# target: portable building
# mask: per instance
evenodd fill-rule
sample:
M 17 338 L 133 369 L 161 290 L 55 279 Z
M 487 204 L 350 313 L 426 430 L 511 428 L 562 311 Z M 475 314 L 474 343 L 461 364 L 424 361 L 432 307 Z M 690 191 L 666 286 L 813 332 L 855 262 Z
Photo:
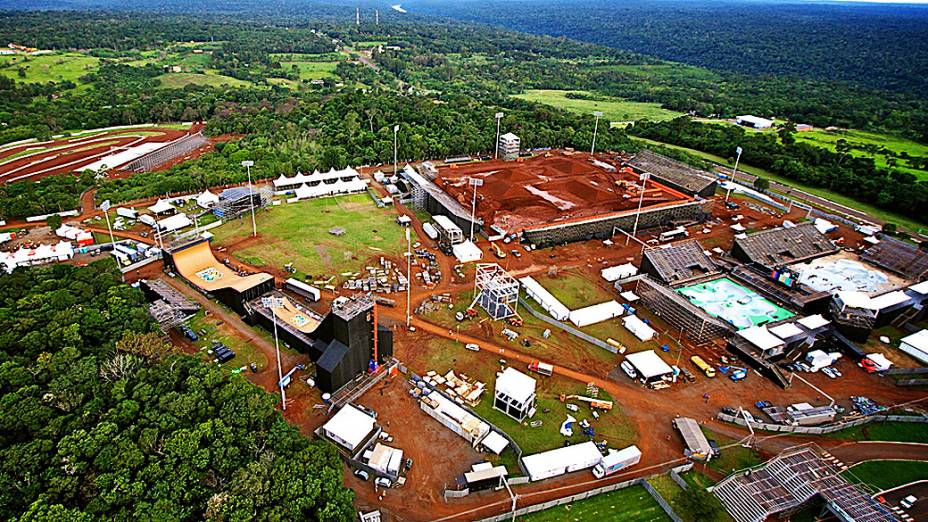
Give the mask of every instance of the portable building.
M 479 469 L 475 464 L 472 471 L 464 473 L 463 479 L 466 486 L 470 493 L 491 489 L 497 489 L 504 487 L 503 482 L 508 473 L 505 466 L 487 467 Z
M 403 451 L 399 449 L 390 447 L 376 442 L 368 460 L 368 465 L 375 470 L 394 477 L 398 476 L 403 459 Z
M 284 288 L 297 294 L 314 302 L 319 301 L 321 297 L 321 293 L 319 289 L 307 284 L 293 278 L 288 278 L 284 284 Z
M 376 429 L 376 424 L 374 418 L 350 404 L 345 404 L 327 423 L 322 426 L 322 434 L 334 443 L 353 453 L 357 451 L 365 441 L 367 441 Z
M 139 221 L 147 225 L 152 227 L 156 227 L 157 226 L 157 222 L 153 216 L 151 215 L 143 215 L 139 217 Z
M 516 420 L 520 422 L 526 418 L 532 416 L 535 410 L 536 390 L 536 383 L 535 379 L 509 366 L 497 377 L 494 392 L 494 408 L 499 410 Z
M 673 369 L 665 362 L 660 358 L 654 350 L 647 350 L 626 355 L 625 359 L 632 364 L 643 380 L 648 381 L 659 380 L 666 376 L 673 375 Z
M 620 279 L 624 279 L 636 275 L 639 269 L 629 262 L 624 264 L 605 268 L 601 270 L 601 275 L 607 282 L 614 282 Z
M 183 213 L 179 213 L 160 220 L 157 223 L 159 229 L 164 232 L 171 232 L 185 228 L 193 224 L 186 214 Z
M 569 312 L 569 320 L 578 327 L 584 327 L 621 316 L 625 309 L 617 302 L 613 300 L 575 310 Z
M 769 331 L 766 327 L 762 325 L 743 329 L 738 331 L 737 335 L 743 338 L 762 352 L 765 357 L 773 357 L 782 354 L 785 347 L 784 341 Z
M 422 226 L 424 232 L 430 239 L 434 240 L 438 239 L 439 235 L 437 230 L 431 223 L 425 222 Z
M 599 450 L 594 442 L 590 441 L 582 443 L 566 446 L 552 450 L 523 457 L 522 462 L 532 482 L 558 476 L 568 473 L 594 467 L 602 461 L 603 457 Z
M 422 396 L 420 400 L 420 409 L 462 437 L 476 447 L 490 432 L 489 425 L 443 395 L 436 390 Z
M 452 251 L 454 255 L 460 263 L 466 263 L 479 261 L 482 258 L 483 254 L 479 247 L 471 241 L 465 241 L 452 246 Z
M 656 335 L 656 331 L 645 323 L 635 315 L 628 315 L 623 318 L 623 326 L 635 335 L 640 340 L 644 342 L 653 339 Z
M 902 338 L 900 342 L 900 350 L 924 364 L 928 364 L 928 330 L 920 330 L 920 331 Z
M 561 321 L 567 320 L 570 315 L 570 310 L 548 291 L 530 276 L 526 276 L 519 280 L 525 290 L 527 295 L 534 300 L 555 319 Z
M 138 214 L 136 210 L 130 208 L 118 207 L 116 211 L 117 216 L 125 218 L 134 220 L 138 219 Z

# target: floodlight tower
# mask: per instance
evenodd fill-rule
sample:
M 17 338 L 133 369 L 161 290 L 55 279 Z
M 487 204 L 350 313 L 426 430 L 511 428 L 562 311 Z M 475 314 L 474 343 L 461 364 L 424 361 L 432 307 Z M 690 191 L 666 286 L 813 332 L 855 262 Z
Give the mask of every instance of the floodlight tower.
M 738 146 L 736 149 L 736 159 L 733 170 L 729 189 L 726 193 L 725 201 L 727 202 L 729 198 L 730 194 L 734 187 L 733 185 L 735 181 L 736 183 L 737 170 L 741 155 L 743 151 L 742 147 Z
M 256 223 L 253 194 L 253 189 L 251 180 L 250 169 L 254 164 L 254 161 L 250 160 L 246 160 L 241 162 L 242 166 L 246 168 L 247 172 L 249 195 L 251 213 L 252 217 L 253 231 L 253 237 L 256 237 L 257 234 Z
M 628 245 L 630 240 L 632 236 L 636 236 L 640 217 L 640 214 L 643 202 L 643 198 L 645 191 L 646 184 L 651 174 L 646 172 L 640 175 L 641 187 L 638 207 L 635 218 L 633 229 L 631 236 L 626 236 L 626 246 Z
M 500 134 L 501 119 L 502 119 L 504 115 L 503 112 L 496 112 L 495 115 L 497 126 L 495 149 L 494 159 L 498 159 L 499 142 Z
M 411 236 L 410 227 L 405 228 L 405 235 L 407 243 L 407 291 L 406 314 L 406 324 L 408 330 L 411 324 L 411 288 L 413 280 L 411 273 Z
M 598 123 L 600 119 L 603 115 L 603 111 L 596 111 L 592 114 L 595 116 L 594 130 L 591 148 L 591 155 L 593 155 L 595 151 L 595 147 L 596 139 L 598 128 Z
M 266 308 L 271 310 L 273 319 L 274 329 L 275 348 L 277 361 L 278 374 L 279 378 L 278 385 L 280 389 L 282 404 L 282 409 L 286 411 L 286 398 L 283 379 L 279 347 L 279 342 L 277 330 L 277 309 L 283 308 L 283 299 L 279 297 L 261 297 L 262 303 Z
M 397 124 L 393 127 L 394 135 L 394 164 L 393 175 L 396 176 L 397 174 L 397 155 L 398 147 L 397 143 L 398 137 L 398 131 L 401 125 Z
M 469 184 L 473 187 L 472 214 L 471 218 L 470 233 L 470 240 L 473 244 L 474 238 L 475 217 L 476 201 L 477 191 L 477 187 L 482 186 L 484 183 L 482 179 L 470 178 Z
M 112 249 L 115 253 L 115 240 L 108 214 L 109 209 L 111 208 L 111 204 L 109 200 L 102 201 L 101 208 L 103 211 L 109 233 L 111 240 Z M 122 281 L 125 282 L 125 277 L 124 273 L 120 270 Z M 162 252 L 163 250 L 163 240 L 162 242 Z M 156 231 L 160 233 L 160 229 Z

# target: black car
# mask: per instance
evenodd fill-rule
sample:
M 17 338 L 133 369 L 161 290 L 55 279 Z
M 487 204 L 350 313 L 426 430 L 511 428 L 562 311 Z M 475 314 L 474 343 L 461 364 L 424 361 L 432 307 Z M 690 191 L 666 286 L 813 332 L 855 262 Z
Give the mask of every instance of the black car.
M 720 448 L 718 444 L 715 440 L 711 439 L 707 440 L 707 441 L 712 451 L 713 457 L 718 457 L 720 454 Z
M 729 407 L 723 407 L 722 409 L 721 407 L 721 412 L 731 416 L 737 415 L 737 411 L 733 408 Z
M 409 471 L 412 467 L 413 463 L 413 459 L 410 457 L 411 458 L 407 458 L 405 462 L 405 467 L 406 471 Z

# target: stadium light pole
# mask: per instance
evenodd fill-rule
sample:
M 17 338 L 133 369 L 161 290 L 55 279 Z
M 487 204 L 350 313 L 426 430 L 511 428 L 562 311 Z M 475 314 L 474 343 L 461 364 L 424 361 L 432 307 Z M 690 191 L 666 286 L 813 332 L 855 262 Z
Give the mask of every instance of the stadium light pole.
M 111 207 L 110 200 L 106 200 L 101 204 L 101 208 L 103 211 L 107 226 L 111 240 L 112 249 L 115 253 L 115 240 L 110 221 L 108 215 L 108 211 Z M 123 282 L 125 282 L 125 275 L 120 268 L 121 277 Z M 163 245 L 162 248 L 163 251 Z
M 504 116 L 503 112 L 496 112 L 495 117 L 497 125 L 497 129 L 495 147 L 494 159 L 498 159 L 499 142 L 501 125 L 501 120 Z
M 277 309 L 283 307 L 283 299 L 278 297 L 262 297 L 262 304 L 267 308 L 271 310 L 273 319 L 274 329 L 275 348 L 276 354 L 278 374 L 278 384 L 280 391 L 283 411 L 286 411 L 286 398 L 283 379 L 279 346 L 279 341 L 277 329 Z
M 628 245 L 632 236 L 636 236 L 639 223 L 640 214 L 643 202 L 643 198 L 647 181 L 650 177 L 650 173 L 645 172 L 640 176 L 640 180 L 642 184 L 640 193 L 639 202 L 632 233 L 631 236 L 626 236 L 626 246 Z
M 397 162 L 398 150 L 398 131 L 401 125 L 397 124 L 393 126 L 394 136 L 394 170 L 393 175 L 396 176 L 397 174 L 397 168 L 398 160 Z
M 405 235 L 407 243 L 407 291 L 406 314 L 406 322 L 407 330 L 409 329 L 411 322 L 411 288 L 413 280 L 411 273 L 411 238 L 410 227 L 405 228 Z
M 475 217 L 476 201 L 477 191 L 477 187 L 482 186 L 484 183 L 482 179 L 470 178 L 469 184 L 473 186 L 472 214 L 471 218 L 470 231 L 470 240 L 473 244 L 474 240 Z
M 595 116 L 594 130 L 591 148 L 591 155 L 593 155 L 595 151 L 595 147 L 596 139 L 598 128 L 598 123 L 600 119 L 603 115 L 603 111 L 596 111 L 592 114 Z
M 257 236 L 256 222 L 254 204 L 252 183 L 251 181 L 250 168 L 254 165 L 254 161 L 250 160 L 242 161 L 242 166 L 246 168 L 247 172 L 248 180 L 249 197 L 252 217 L 253 231 L 253 237 Z
M 743 151 L 742 147 L 738 146 L 736 149 L 736 159 L 732 173 L 732 181 L 736 181 L 737 171 L 737 170 L 741 155 Z

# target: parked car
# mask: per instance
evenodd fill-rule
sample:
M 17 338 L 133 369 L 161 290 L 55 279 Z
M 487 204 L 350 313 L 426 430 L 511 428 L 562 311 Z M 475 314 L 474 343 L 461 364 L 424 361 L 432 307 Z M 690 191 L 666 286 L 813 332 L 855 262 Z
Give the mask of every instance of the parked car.
M 626 375 L 633 380 L 637 378 L 637 373 L 633 365 L 629 361 L 625 360 L 620 364 L 621 368 Z
M 909 495 L 903 499 L 900 503 L 901 506 L 906 509 L 911 509 L 918 500 L 914 495 Z
M 708 439 L 707 441 L 712 451 L 712 453 L 714 457 L 718 457 L 720 454 L 720 447 L 716 441 L 712 439 Z
M 755 403 L 755 405 L 758 409 L 762 409 L 771 407 L 772 403 L 768 401 L 759 401 Z
M 685 368 L 681 368 L 681 371 L 686 381 L 692 383 L 696 381 L 695 377 L 694 376 L 689 370 Z
M 823 374 L 824 374 L 830 378 L 833 379 L 837 378 L 839 376 L 836 370 L 830 367 L 825 367 L 821 370 Z
M 519 258 L 523 255 L 517 250 L 514 249 L 510 251 L 512 255 L 517 258 Z
M 383 477 L 380 477 L 375 480 L 375 484 L 380 487 L 386 488 L 390 488 L 392 485 L 392 481 L 388 479 Z
M 737 415 L 737 410 L 731 407 L 723 407 L 722 409 L 721 407 L 721 412 L 731 416 Z
M 413 464 L 413 460 L 410 456 L 410 458 L 407 458 L 405 462 L 405 467 L 406 471 L 408 471 L 412 468 Z
M 473 343 L 469 343 L 465 345 L 465 349 L 476 352 L 480 351 L 480 348 L 478 344 Z
M 369 475 L 367 471 L 366 470 L 358 469 L 359 470 L 355 470 L 354 475 L 358 478 L 363 481 L 367 481 L 369 479 Z

